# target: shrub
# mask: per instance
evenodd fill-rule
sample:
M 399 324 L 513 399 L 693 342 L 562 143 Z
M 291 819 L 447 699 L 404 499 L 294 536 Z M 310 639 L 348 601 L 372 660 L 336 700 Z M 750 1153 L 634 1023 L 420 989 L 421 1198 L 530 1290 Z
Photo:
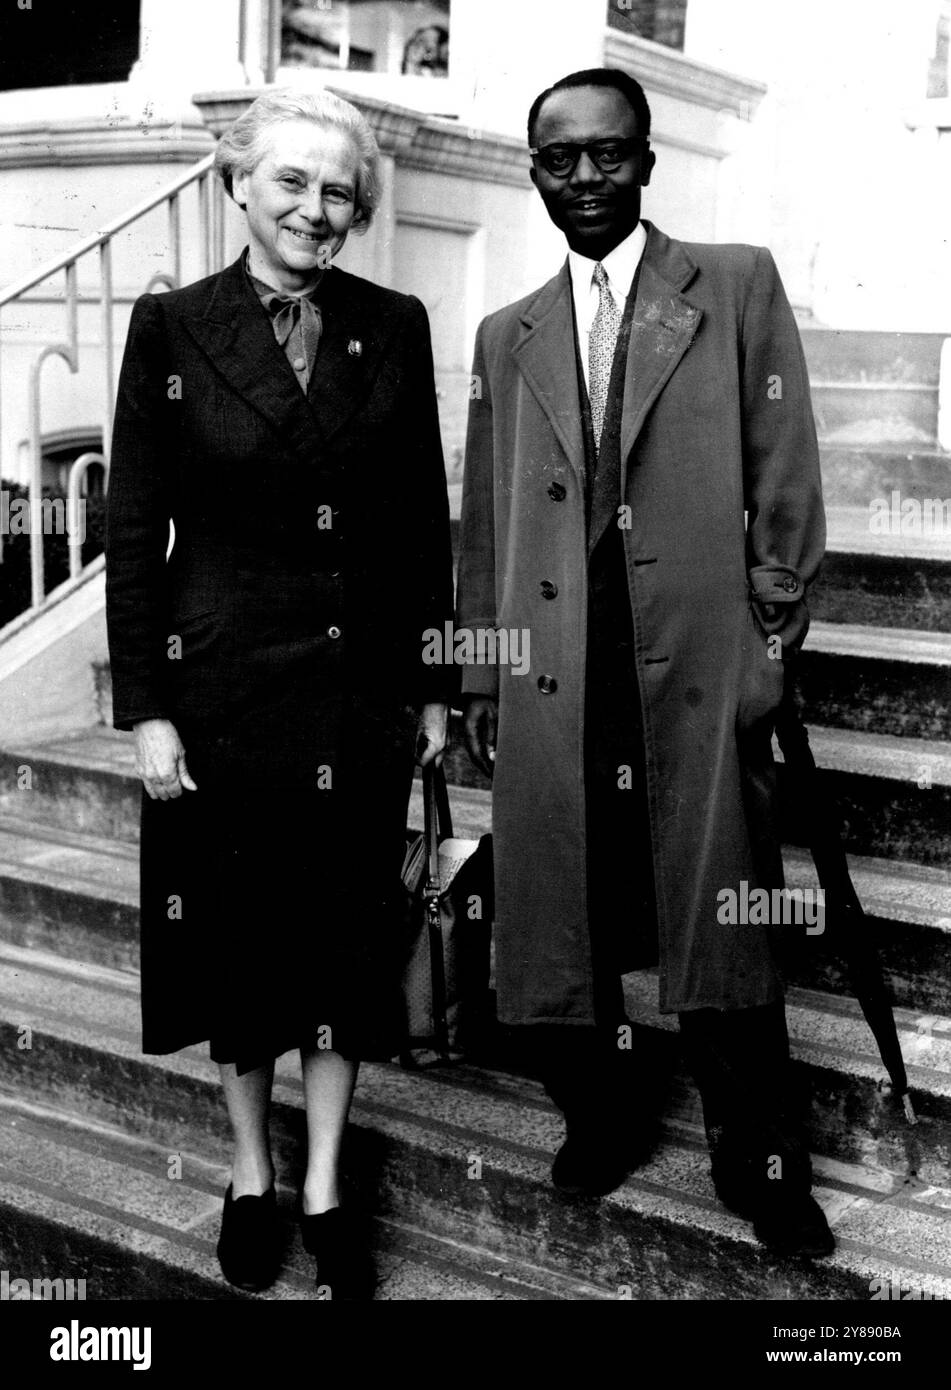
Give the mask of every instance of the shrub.
M 0 556 L 0 629 L 30 606 L 30 534 L 7 534 L 2 535 L 2 552 Z M 44 535 L 44 584 L 47 594 L 69 577 L 68 537 L 65 533 Z M 100 496 L 85 498 L 85 537 L 82 549 L 83 565 L 88 564 L 102 552 L 105 514 L 105 499 Z M 20 511 L 13 506 L 16 501 L 28 498 L 28 489 L 15 483 L 0 480 L 0 488 L 5 494 L 10 511 Z M 53 499 L 63 496 L 50 488 L 44 488 L 43 497 Z

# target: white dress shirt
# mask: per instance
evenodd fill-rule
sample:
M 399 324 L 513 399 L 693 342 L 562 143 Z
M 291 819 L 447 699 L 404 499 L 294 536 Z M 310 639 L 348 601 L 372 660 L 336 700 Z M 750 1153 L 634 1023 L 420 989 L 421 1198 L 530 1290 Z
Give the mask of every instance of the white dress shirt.
M 590 387 L 588 358 L 590 333 L 599 303 L 599 291 L 593 275 L 598 262 L 569 249 L 568 259 L 583 371 L 586 385 Z M 609 289 L 619 309 L 623 313 L 628 293 L 646 244 L 647 236 L 644 226 L 639 222 L 636 228 L 602 260 L 607 277 Z

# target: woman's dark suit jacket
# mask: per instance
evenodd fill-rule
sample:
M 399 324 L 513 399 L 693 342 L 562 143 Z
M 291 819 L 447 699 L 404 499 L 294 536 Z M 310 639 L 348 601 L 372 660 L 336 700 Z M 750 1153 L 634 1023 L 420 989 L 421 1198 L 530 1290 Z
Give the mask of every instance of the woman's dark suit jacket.
M 332 267 L 318 289 L 323 331 L 306 398 L 246 274 L 243 256 L 220 274 L 168 294 L 142 296 L 134 306 L 119 386 L 110 476 L 107 539 L 107 608 L 116 728 L 159 716 L 177 724 L 198 790 L 170 803 L 143 801 L 142 865 L 144 1050 L 166 1052 L 210 1037 L 222 1061 L 296 1045 L 303 1017 L 338 1028 L 334 1046 L 357 1055 L 390 1055 L 382 1024 L 392 971 L 378 971 L 393 944 L 383 901 L 397 877 L 418 707 L 448 697 L 452 684 L 449 668 L 423 664 L 423 632 L 452 618 L 452 581 L 447 499 L 427 316 L 420 302 Z M 352 880 L 346 860 L 359 833 L 368 841 Z M 337 896 L 353 883 L 361 893 L 343 908 Z M 176 539 L 166 561 L 170 520 Z

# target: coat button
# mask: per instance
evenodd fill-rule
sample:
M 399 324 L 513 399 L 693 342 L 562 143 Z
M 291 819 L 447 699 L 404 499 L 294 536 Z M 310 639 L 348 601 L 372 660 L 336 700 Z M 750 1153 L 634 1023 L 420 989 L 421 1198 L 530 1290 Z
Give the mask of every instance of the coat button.
M 798 583 L 796 579 L 791 576 L 787 576 L 783 581 L 783 585 L 782 586 L 785 591 L 791 593 L 796 592 L 798 588 Z
M 566 489 L 563 484 L 553 481 L 548 487 L 547 492 L 550 498 L 554 501 L 559 502 L 565 499 L 566 495 Z
M 554 693 L 557 689 L 557 680 L 553 677 L 549 675 L 543 675 L 538 678 L 537 684 L 539 691 L 544 694 Z
M 540 588 L 541 594 L 544 599 L 551 600 L 557 596 L 558 592 L 558 588 L 556 584 L 549 580 L 543 580 L 540 584 Z
M 341 630 L 338 626 L 334 625 L 327 629 L 327 636 L 332 639 L 338 639 L 341 635 Z

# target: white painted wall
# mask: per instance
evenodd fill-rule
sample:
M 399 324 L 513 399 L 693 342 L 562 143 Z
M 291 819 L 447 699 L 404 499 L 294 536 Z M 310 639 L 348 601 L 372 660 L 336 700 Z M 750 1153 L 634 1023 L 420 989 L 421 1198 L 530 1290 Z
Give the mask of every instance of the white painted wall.
M 107 660 L 108 650 L 104 608 L 104 564 L 101 557 L 83 578 L 71 586 L 64 597 L 39 616 L 26 615 L 17 622 L 15 632 L 7 629 L 0 643 L 0 726 L 6 746 L 40 741 L 100 723 L 100 706 L 93 665 Z
M 909 110 L 922 107 L 940 0 L 833 0 L 689 0 L 685 50 L 690 56 L 762 79 L 770 89 L 728 174 L 733 184 L 731 238 L 768 243 L 775 252 L 794 303 L 812 306 L 819 319 L 839 327 L 943 331 L 951 328 L 951 260 L 947 238 L 951 201 L 947 147 L 941 148 L 934 127 L 915 133 L 906 124 Z

